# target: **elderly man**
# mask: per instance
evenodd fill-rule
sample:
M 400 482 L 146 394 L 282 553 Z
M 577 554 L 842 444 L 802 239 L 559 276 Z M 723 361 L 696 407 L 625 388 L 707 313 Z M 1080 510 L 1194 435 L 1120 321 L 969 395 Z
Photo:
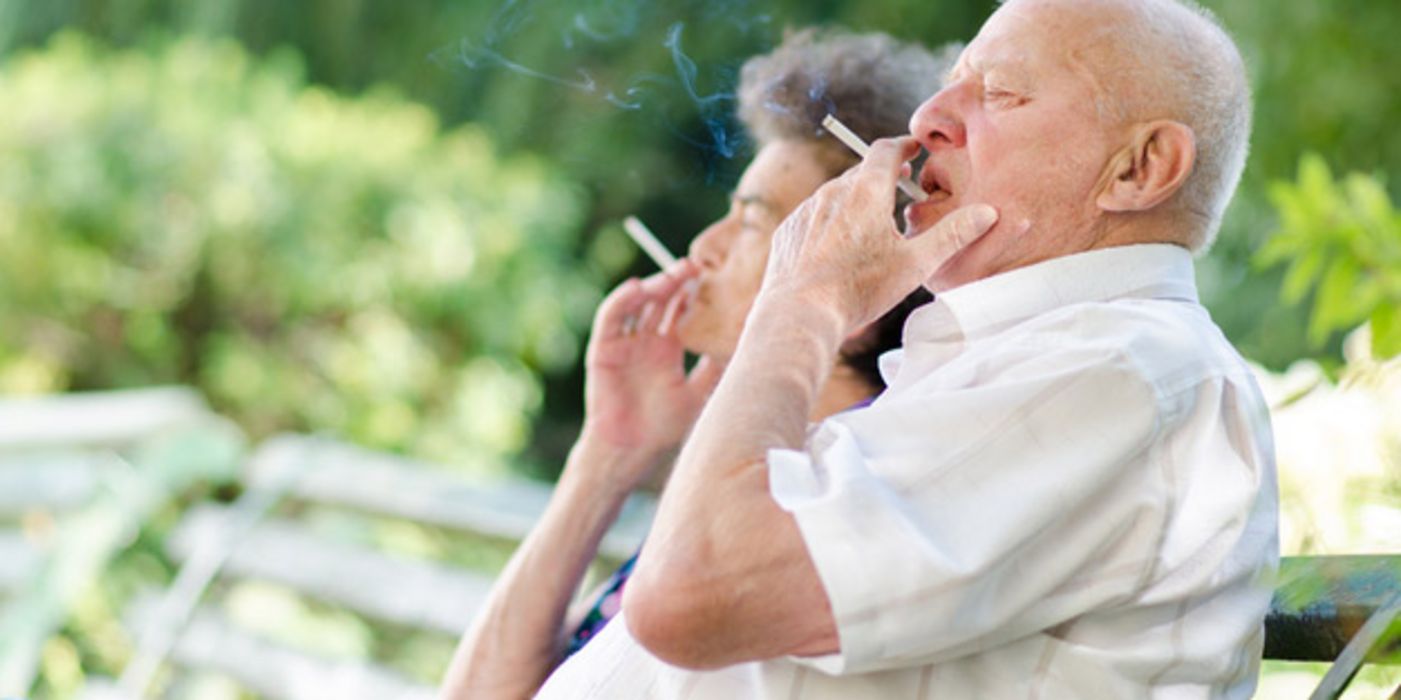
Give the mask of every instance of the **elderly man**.
M 623 616 L 554 674 L 539 698 L 1247 698 L 1255 685 L 1268 592 L 1259 579 L 1277 563 L 1276 501 L 1267 412 L 1246 367 L 1196 300 L 1190 253 L 1208 246 L 1242 170 L 1249 127 L 1249 97 L 1242 62 L 1230 38 L 1204 13 L 1177 0 L 1011 0 L 997 11 L 962 55 L 947 82 L 910 120 L 913 138 L 878 142 L 864 163 L 818 191 L 777 232 L 763 284 L 729 367 L 685 445 L 623 604 Z M 909 317 L 902 350 L 884 359 L 888 391 L 867 408 L 838 414 L 809 429 L 805 418 L 841 339 L 921 283 L 937 292 L 937 300 Z M 907 238 L 897 235 L 889 218 L 895 179 L 921 145 L 930 155 L 917 177 L 932 197 L 905 210 Z

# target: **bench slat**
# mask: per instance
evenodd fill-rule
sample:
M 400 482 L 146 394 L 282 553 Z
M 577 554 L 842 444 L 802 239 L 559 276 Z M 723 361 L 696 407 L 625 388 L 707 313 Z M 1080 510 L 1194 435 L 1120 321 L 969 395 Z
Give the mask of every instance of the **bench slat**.
M 197 392 L 187 387 L 158 387 L 144 389 L 67 394 L 47 396 L 0 399 L 0 449 L 28 448 L 46 446 L 105 445 L 129 443 L 175 427 L 186 426 L 210 415 L 206 404 Z
M 409 561 L 371 550 L 329 540 L 287 520 L 269 519 L 257 524 L 233 549 L 223 571 L 234 576 L 260 579 L 286 585 L 312 597 L 342 605 L 367 616 L 412 627 L 437 630 L 453 636 L 461 633 L 490 590 L 491 578 L 435 563 Z M 232 523 L 228 508 L 201 504 L 190 511 L 166 544 L 173 557 L 184 562 L 194 551 L 223 542 Z
M 518 541 L 525 537 L 544 510 L 552 492 L 551 486 L 518 478 L 472 480 L 447 472 L 437 466 L 374 452 L 321 438 L 287 435 L 264 447 L 247 475 L 251 485 L 262 486 L 279 479 L 288 460 L 311 460 L 291 490 L 295 495 L 306 500 L 339 505 L 445 527 Z M 617 523 L 600 545 L 601 554 L 617 559 L 628 558 L 640 545 L 656 508 L 653 499 L 638 496 L 628 502 Z
M 93 453 L 34 453 L 0 456 L 0 517 L 14 517 L 35 509 L 56 511 L 76 509 L 89 501 L 99 480 L 99 467 Z
M 209 607 L 200 607 L 194 612 L 172 649 L 172 659 L 178 666 L 211 670 L 224 674 L 263 697 L 279 700 L 323 700 L 328 697 L 343 700 L 433 700 L 436 690 L 413 682 L 392 671 L 362 662 L 324 659 L 297 651 L 256 636 L 235 626 L 223 615 Z M 156 600 L 137 600 L 131 608 L 129 621 L 137 630 L 156 609 Z
M 1284 557 L 1281 562 L 1280 577 L 1266 622 L 1265 659 L 1332 662 L 1367 620 L 1401 589 L 1401 555 L 1336 555 L 1323 557 Z
M 23 585 L 39 568 L 41 557 L 40 552 L 20 531 L 0 531 L 0 593 L 13 592 Z

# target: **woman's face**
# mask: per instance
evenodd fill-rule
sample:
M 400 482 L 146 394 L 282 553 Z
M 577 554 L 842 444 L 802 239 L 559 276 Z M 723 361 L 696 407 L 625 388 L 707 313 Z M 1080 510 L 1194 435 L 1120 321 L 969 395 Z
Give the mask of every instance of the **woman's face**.
M 745 320 L 762 282 L 773 234 L 782 221 L 829 178 L 828 171 L 822 164 L 820 146 L 801 141 L 780 141 L 763 147 L 745 170 L 734 193 L 729 213 L 699 234 L 690 245 L 689 257 L 700 270 L 697 290 L 678 322 L 678 335 L 684 346 L 695 353 L 727 358 L 733 353 Z

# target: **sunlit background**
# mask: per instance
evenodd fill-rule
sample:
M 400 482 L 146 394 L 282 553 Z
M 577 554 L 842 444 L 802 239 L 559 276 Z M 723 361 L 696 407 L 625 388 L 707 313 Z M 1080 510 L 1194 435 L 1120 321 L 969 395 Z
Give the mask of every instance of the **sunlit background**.
M 731 115 L 738 65 L 775 44 L 785 28 L 832 22 L 936 45 L 970 38 L 997 3 L 950 0 L 508 1 L 232 0 L 0 0 L 0 422 L 0 544 L 0 695 L 61 699 L 96 694 L 131 666 L 138 644 L 132 609 L 169 586 L 187 556 L 173 540 L 192 512 L 250 502 L 250 457 L 279 433 L 307 434 L 413 460 L 413 468 L 485 484 L 547 483 L 557 473 L 581 416 L 580 355 L 595 304 L 623 276 L 650 271 L 617 222 L 636 213 L 676 252 L 720 211 L 751 150 Z M 1280 458 L 1285 553 L 1401 552 L 1401 366 L 1389 359 L 1401 352 L 1401 216 L 1394 207 L 1401 167 L 1401 52 L 1401 5 L 1392 0 L 1211 0 L 1247 56 L 1257 103 L 1251 161 L 1216 248 L 1197 266 L 1204 303 L 1259 374 L 1273 405 Z M 200 603 L 250 627 L 254 639 L 300 647 L 343 667 L 369 662 L 396 678 L 428 686 L 445 668 L 453 635 L 363 615 L 251 573 L 201 589 Z M 444 562 L 490 575 L 509 555 L 509 531 L 468 538 L 413 513 L 357 514 L 353 503 L 322 504 L 273 498 L 259 514 L 301 524 L 332 542 L 368 543 L 402 560 Z M 285 695 L 192 663 L 152 675 L 153 696 L 228 698 Z M 1269 664 L 1259 697 L 1303 697 L 1321 666 Z M 177 386 L 106 407 L 24 397 Z M 67 463 L 97 474 L 62 503 L 24 498 L 54 488 Z M 1348 697 L 1376 697 L 1401 681 L 1395 667 L 1368 667 Z M 143 409 L 186 417 L 127 426 Z

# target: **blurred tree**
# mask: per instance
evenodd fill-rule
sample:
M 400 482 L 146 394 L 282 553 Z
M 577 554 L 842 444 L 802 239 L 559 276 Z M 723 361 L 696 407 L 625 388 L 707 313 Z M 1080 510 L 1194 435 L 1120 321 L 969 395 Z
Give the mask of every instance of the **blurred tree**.
M 522 449 L 540 402 L 539 372 L 571 366 L 601 284 L 630 253 L 622 244 L 577 250 L 581 195 L 534 157 L 500 158 L 482 130 L 466 126 L 443 133 L 430 109 L 377 92 L 352 101 L 303 84 L 300 64 L 291 53 L 256 62 L 233 43 L 184 39 L 150 52 L 111 52 L 69 33 L 42 51 L 13 57 L 0 72 L 0 243 L 0 391 L 43 391 L 178 382 L 196 385 L 256 435 L 279 429 L 329 429 L 365 444 L 442 460 L 488 464 Z
M 1270 183 L 1292 178 L 1302 153 L 1318 152 L 1342 172 L 1377 173 L 1380 186 L 1394 188 L 1401 174 L 1401 142 L 1390 136 L 1391 126 L 1401 119 L 1401 54 L 1394 39 L 1401 31 L 1401 3 L 1377 0 L 1299 0 L 1287 3 L 1206 0 L 1236 37 L 1250 68 L 1256 106 L 1251 159 L 1216 248 L 1199 266 L 1203 297 L 1215 317 L 1246 356 L 1278 370 L 1301 357 L 1337 357 L 1341 340 L 1337 335 L 1321 346 L 1309 342 L 1306 309 L 1278 303 L 1282 269 L 1259 275 L 1250 261 L 1269 236 L 1280 229 L 1279 215 L 1269 198 Z
M 849 0 L 688 0 L 656 4 L 638 0 L 491 0 L 487 2 L 320 0 L 291 3 L 269 0 L 65 0 L 37 3 L 0 0 L 0 48 L 37 45 L 62 27 L 75 27 L 121 46 L 140 45 L 154 35 L 198 34 L 233 37 L 260 56 L 288 46 L 304 57 L 307 79 L 349 93 L 385 83 L 432 107 L 446 124 L 473 122 L 488 132 L 503 152 L 533 152 L 557 174 L 582 186 L 581 240 L 616 234 L 610 223 L 628 213 L 639 213 L 675 251 L 720 210 L 747 152 L 729 117 L 729 93 L 742 60 L 773 45 L 783 27 L 832 22 L 934 44 L 971 37 L 996 4 L 995 0 L 888 0 L 878 3 Z M 1308 343 L 1304 311 L 1278 301 L 1282 271 L 1258 274 L 1250 261 L 1278 222 L 1266 193 L 1269 182 L 1290 176 L 1301 152 L 1316 150 L 1342 171 L 1401 173 L 1401 142 L 1389 137 L 1389 125 L 1401 118 L 1401 61 L 1392 38 L 1401 32 L 1401 5 L 1391 0 L 1298 0 L 1290 2 L 1204 0 L 1233 32 L 1248 58 L 1257 102 L 1257 121 L 1250 165 L 1215 250 L 1198 264 L 1202 295 L 1213 315 L 1246 355 L 1276 369 L 1304 356 L 1337 353 L 1336 339 L 1320 348 Z M 542 435 L 545 455 L 557 458 L 572 435 L 579 411 L 580 375 L 575 371 L 550 379 Z
M 1371 355 L 1382 360 L 1401 354 L 1401 216 L 1377 179 L 1355 173 L 1339 181 L 1333 177 L 1325 161 L 1315 153 L 1302 158 L 1297 182 L 1277 181 L 1270 190 L 1271 198 L 1280 211 L 1281 228 L 1256 255 L 1258 265 L 1269 267 L 1288 263 L 1281 294 L 1286 304 L 1297 304 L 1312 292 L 1308 337 L 1315 346 L 1323 346 L 1328 340 L 1366 320 L 1370 325 Z

